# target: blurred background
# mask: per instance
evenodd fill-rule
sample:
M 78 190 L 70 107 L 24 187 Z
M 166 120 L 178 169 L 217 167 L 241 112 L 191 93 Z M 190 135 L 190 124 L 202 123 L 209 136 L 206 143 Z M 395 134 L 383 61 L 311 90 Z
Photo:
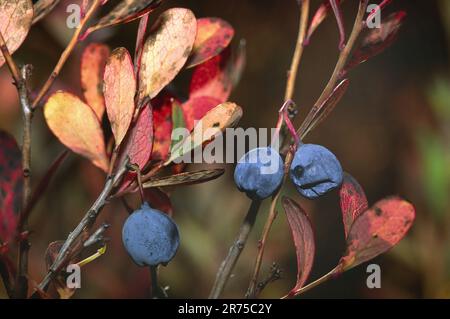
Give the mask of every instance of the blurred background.
M 350 88 L 329 119 L 307 137 L 307 141 L 324 145 L 336 154 L 344 168 L 358 180 L 365 190 L 370 204 L 388 195 L 397 194 L 412 202 L 417 210 L 416 221 L 406 238 L 394 249 L 373 261 L 381 266 L 381 289 L 367 289 L 366 263 L 308 292 L 301 297 L 330 298 L 450 298 L 450 96 L 449 50 L 450 36 L 450 0 L 394 0 L 384 14 L 402 9 L 408 13 L 396 43 L 384 53 L 355 69 L 350 76 Z M 299 16 L 296 1 L 194 0 L 177 1 L 167 0 L 151 17 L 152 22 L 162 10 L 176 6 L 191 8 L 197 17 L 217 16 L 227 20 L 235 29 L 235 44 L 243 37 L 247 43 L 247 65 L 240 83 L 229 99 L 243 107 L 244 115 L 240 123 L 242 127 L 273 127 L 283 98 L 286 77 L 295 44 Z M 234 166 L 229 164 L 223 177 L 202 185 L 168 189 L 173 204 L 174 218 L 180 227 L 181 247 L 174 260 L 160 271 L 160 284 L 170 287 L 169 296 L 180 298 L 202 298 L 208 295 L 220 263 L 226 254 L 250 203 L 246 196 L 235 188 L 232 176 Z M 45 273 L 44 253 L 49 243 L 66 237 L 101 190 L 104 180 L 102 172 L 77 155 L 71 153 L 31 217 L 30 275 L 33 280 L 40 281 Z M 119 201 L 112 201 L 100 216 L 99 222 L 106 221 L 112 225 L 108 232 L 111 239 L 106 254 L 82 269 L 82 288 L 76 291 L 74 298 L 147 298 L 149 289 L 149 271 L 134 265 L 124 250 L 121 241 L 121 227 L 128 214 Z M 297 127 L 322 90 L 333 70 L 338 54 L 338 34 L 334 18 L 329 18 L 320 26 L 305 51 L 296 85 L 295 100 L 301 109 L 294 123 Z M 335 191 L 316 201 L 301 199 L 288 181 L 282 192 L 299 201 L 311 217 L 316 231 L 316 259 L 310 279 L 318 278 L 336 265 L 345 247 L 338 195 Z M 34 64 L 33 88 L 42 85 L 68 41 L 72 31 L 65 26 L 66 6 L 76 0 L 62 1 L 55 11 L 32 29 L 26 41 L 15 55 L 17 61 Z M 281 206 L 267 245 L 261 275 L 266 277 L 273 262 L 277 263 L 283 271 L 281 279 L 268 285 L 261 297 L 278 299 L 295 285 L 296 271 L 295 249 Z M 105 42 L 112 47 L 124 46 L 133 51 L 138 21 L 96 32 L 76 49 L 52 90 L 64 88 L 80 95 L 79 65 L 82 48 L 91 41 Z M 253 267 L 258 239 L 268 212 L 268 200 L 260 211 L 256 226 L 228 284 L 224 297 L 244 297 Z M 37 112 L 33 125 L 32 171 L 36 182 L 63 147 L 50 133 L 41 113 Z M 20 141 L 21 119 L 17 97 L 7 69 L 4 65 L 0 70 L 0 129 L 10 132 Z M 351 29 L 358 4 L 352 0 L 342 4 L 347 31 Z M 174 81 L 184 93 L 190 72 L 184 72 Z M 137 207 L 139 198 L 131 196 L 129 202 Z M 313 0 L 313 13 L 321 1 Z M 3 287 L 0 283 L 0 297 L 6 297 Z M 105 11 L 118 1 L 111 0 Z

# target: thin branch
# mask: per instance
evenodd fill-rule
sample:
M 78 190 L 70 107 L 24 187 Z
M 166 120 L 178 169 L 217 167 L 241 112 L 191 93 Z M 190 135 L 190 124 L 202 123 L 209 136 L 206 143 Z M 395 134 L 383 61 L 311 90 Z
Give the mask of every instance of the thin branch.
M 244 248 L 248 238 L 251 230 L 255 222 L 256 218 L 261 202 L 260 200 L 253 200 L 246 216 L 241 226 L 239 233 L 230 249 L 228 255 L 222 263 L 216 276 L 216 280 L 212 289 L 209 296 L 210 299 L 215 299 L 219 298 L 224 289 L 226 284 L 237 261 L 241 253 Z
M 23 187 L 22 211 L 19 217 L 20 222 L 18 230 L 17 230 L 19 234 L 27 228 L 27 218 L 24 218 L 25 211 L 29 204 L 31 196 L 31 129 L 32 125 L 33 111 L 30 106 L 29 93 L 27 85 L 27 81 L 31 73 L 31 65 L 26 65 L 21 68 L 21 78 L 18 87 L 20 103 L 22 108 L 23 120 L 22 154 L 22 166 L 24 182 Z M 15 286 L 15 291 L 14 293 L 16 298 L 26 298 L 28 287 L 28 254 L 30 247 L 28 236 L 24 236 L 20 241 L 18 249 L 18 269 Z
M 64 265 L 71 253 L 72 247 L 76 241 L 84 231 L 88 230 L 95 222 L 102 209 L 107 202 L 113 189 L 127 171 L 129 161 L 128 159 L 122 163 L 115 175 L 108 176 L 104 188 L 97 199 L 74 230 L 69 234 L 58 255 L 42 281 L 39 285 L 38 288 L 42 290 L 46 289 L 48 285 Z
M 5 59 L 7 65 L 14 80 L 16 84 L 16 85 L 21 81 L 21 77 L 17 66 L 10 53 L 3 36 L 1 32 L 0 33 L 0 49 Z
M 84 27 L 89 20 L 92 16 L 97 8 L 102 4 L 102 0 L 94 0 L 93 4 L 89 9 L 84 17 L 80 22 L 71 39 L 69 43 L 61 55 L 59 60 L 53 70 L 46 82 L 39 92 L 36 98 L 33 102 L 32 107 L 33 109 L 37 107 L 39 103 L 51 87 L 54 81 L 59 74 L 62 68 L 72 52 L 79 39 L 81 33 Z
M 284 101 L 291 100 L 293 97 L 298 69 L 303 54 L 304 46 L 304 42 L 306 34 L 309 14 L 310 0 L 302 0 L 301 7 L 301 14 L 299 23 L 299 27 L 298 36 L 295 49 L 290 68 L 288 73 Z

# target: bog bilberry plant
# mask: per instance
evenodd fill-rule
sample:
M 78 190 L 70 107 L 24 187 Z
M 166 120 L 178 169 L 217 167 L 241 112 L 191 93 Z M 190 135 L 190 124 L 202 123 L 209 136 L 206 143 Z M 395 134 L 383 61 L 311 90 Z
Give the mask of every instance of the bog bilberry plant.
M 97 21 L 92 21 L 96 12 L 106 1 L 100 0 L 82 1 L 81 19 L 71 39 L 45 83 L 37 91 L 30 86 L 31 66 L 26 64 L 19 67 L 12 55 L 24 41 L 32 25 L 44 18 L 59 1 L 39 1 L 33 6 L 31 0 L 5 0 L 0 2 L 0 65 L 7 64 L 17 90 L 23 115 L 23 140 L 20 148 L 10 135 L 0 132 L 0 274 L 10 298 L 49 297 L 48 289 L 50 284 L 56 285 L 60 298 L 72 296 L 60 284 L 61 271 L 82 253 L 93 247 L 101 248 L 97 253 L 77 263 L 81 268 L 105 252 L 107 225 L 94 227 L 103 207 L 118 197 L 131 212 L 123 226 L 122 238 L 125 248 L 136 264 L 151 267 L 152 291 L 157 295 L 157 267 L 166 264 L 174 257 L 180 243 L 176 218 L 169 217 L 167 207 L 159 208 L 157 199 L 168 199 L 163 187 L 206 182 L 222 175 L 224 169 L 186 170 L 188 166 L 177 160 L 190 152 L 204 147 L 220 133 L 237 124 L 244 111 L 236 104 L 228 101 L 232 88 L 237 85 L 245 63 L 245 42 L 241 41 L 235 51 L 230 45 L 235 30 L 225 21 L 218 18 L 196 18 L 191 10 L 184 8 L 172 8 L 162 12 L 152 26 L 148 27 L 149 16 L 160 4 L 162 0 L 140 0 L 120 1 L 115 8 Z M 256 148 L 244 155 L 237 165 L 235 172 L 236 186 L 250 197 L 251 205 L 235 240 L 219 269 L 209 297 L 220 297 L 254 225 L 262 200 L 271 197 L 270 209 L 261 239 L 246 296 L 257 298 L 269 281 L 260 281 L 259 276 L 268 235 L 276 215 L 276 207 L 289 176 L 302 196 L 315 199 L 338 187 L 347 247 L 336 267 L 322 277 L 305 285 L 313 265 L 315 246 L 313 227 L 305 211 L 294 199 L 283 197 L 282 202 L 296 247 L 298 274 L 296 286 L 284 297 L 294 297 L 341 273 L 377 256 L 395 245 L 408 232 L 416 214 L 412 205 L 398 196 L 382 199 L 369 208 L 364 192 L 356 180 L 342 169 L 336 157 L 323 146 L 303 143 L 308 133 L 326 118 L 348 89 L 350 70 L 382 51 L 392 43 L 405 14 L 399 11 L 383 19 L 380 29 L 368 29 L 366 25 L 368 0 L 357 1 L 359 7 L 351 33 L 347 41 L 339 0 L 323 1 L 310 21 L 310 0 L 298 0 L 300 12 L 299 33 L 287 81 L 283 107 L 279 111 L 274 139 L 281 142 L 280 151 L 270 147 Z M 102 190 L 95 201 L 65 240 L 51 243 L 46 254 L 47 272 L 37 285 L 30 277 L 28 269 L 29 233 L 28 218 L 67 155 L 67 150 L 58 156 L 38 184 L 31 180 L 32 119 L 34 113 L 42 111 L 50 132 L 70 150 L 86 158 L 105 173 L 105 182 Z M 299 128 L 295 129 L 291 121 L 298 112 L 292 101 L 298 69 L 303 53 L 316 29 L 332 12 L 336 18 L 340 37 L 338 45 L 340 52 L 335 68 L 326 86 Z M 122 47 L 112 50 L 105 44 L 91 42 L 85 46 L 81 58 L 81 97 L 65 91 L 52 91 L 53 84 L 76 46 L 90 41 L 89 35 L 101 29 L 125 23 L 140 18 L 134 52 Z M 169 88 L 177 74 L 186 68 L 193 68 L 188 97 L 184 100 Z M 194 134 L 195 127 L 201 127 L 202 137 L 191 144 L 190 136 L 173 142 L 171 131 L 184 127 Z M 127 206 L 126 196 L 140 192 L 142 205 L 138 210 Z M 18 264 L 13 266 L 11 248 L 16 248 Z M 384 10 L 390 1 L 383 1 L 376 10 Z M 367 32 L 357 49 L 357 40 Z M 104 130 L 102 123 L 108 123 L 110 130 Z M 279 272 L 276 268 L 272 273 L 278 278 Z

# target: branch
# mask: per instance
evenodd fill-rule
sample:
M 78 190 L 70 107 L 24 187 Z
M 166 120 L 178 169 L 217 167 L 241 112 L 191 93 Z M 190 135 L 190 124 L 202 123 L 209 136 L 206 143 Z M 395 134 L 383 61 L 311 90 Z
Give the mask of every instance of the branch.
M 19 71 L 19 70 L 8 49 L 6 43 L 2 34 L 0 30 L 0 49 L 5 59 L 7 65 L 14 80 L 16 85 L 21 81 L 21 77 Z
M 25 211 L 29 204 L 31 196 L 31 131 L 33 114 L 33 110 L 30 105 L 29 92 L 27 85 L 27 81 L 31 73 L 31 65 L 26 65 L 21 68 L 20 80 L 17 87 L 18 89 L 20 103 L 22 108 L 23 120 L 22 154 L 22 165 L 24 182 L 23 189 L 22 209 L 19 217 L 20 223 L 17 230 L 19 235 L 27 228 L 27 218 L 24 218 Z M 14 293 L 16 298 L 26 298 L 28 289 L 28 254 L 30 247 L 28 239 L 28 235 L 24 236 L 19 236 L 20 240 L 18 248 L 18 270 L 16 278 Z
M 216 276 L 216 280 L 212 289 L 209 296 L 210 299 L 216 299 L 220 297 L 235 265 L 241 253 L 244 248 L 248 238 L 250 232 L 255 222 L 256 218 L 261 202 L 260 200 L 253 200 L 246 216 L 241 226 L 239 233 L 232 246 L 230 247 L 228 255 L 222 263 Z
M 304 42 L 306 34 L 308 22 L 310 2 L 309 0 L 303 0 L 301 6 L 301 14 L 299 24 L 298 36 L 295 49 L 290 68 L 288 72 L 284 101 L 291 100 L 293 97 L 299 64 L 301 60 L 303 54 L 304 48 Z
M 33 102 L 32 107 L 33 109 L 37 107 L 39 103 L 48 91 L 52 85 L 54 81 L 59 74 L 62 68 L 72 52 L 79 39 L 81 33 L 84 27 L 89 20 L 92 16 L 97 8 L 102 4 L 102 0 L 94 0 L 93 4 L 89 9 L 86 14 L 80 22 L 69 43 L 61 55 L 59 60 L 53 70 L 51 74 L 39 92 L 36 98 Z
M 102 209 L 105 205 L 114 187 L 127 171 L 129 159 L 126 159 L 121 165 L 115 175 L 108 176 L 104 188 L 97 199 L 74 230 L 70 233 L 53 263 L 49 269 L 48 272 L 42 281 L 38 286 L 38 289 L 45 290 L 58 272 L 64 265 L 71 253 L 73 246 L 82 233 L 90 228 L 95 222 Z

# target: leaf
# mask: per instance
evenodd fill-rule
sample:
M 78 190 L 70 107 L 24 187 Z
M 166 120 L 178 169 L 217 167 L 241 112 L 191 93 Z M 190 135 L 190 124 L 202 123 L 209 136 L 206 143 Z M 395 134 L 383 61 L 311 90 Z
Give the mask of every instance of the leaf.
M 347 90 L 349 85 L 349 79 L 344 79 L 338 84 L 326 100 L 318 107 L 314 106 L 310 111 L 305 120 L 301 125 L 299 130 L 300 134 L 299 135 L 302 140 L 310 131 L 312 131 L 316 127 L 324 120 L 325 120 L 342 98 Z
M 227 128 L 236 125 L 242 116 L 242 109 L 234 103 L 230 102 L 225 102 L 208 111 L 205 115 L 195 126 L 192 133 L 188 136 L 173 149 L 169 159 L 163 164 L 167 165 L 173 161 L 189 153 L 197 147 L 213 139 L 218 134 Z
M 306 37 L 304 42 L 306 46 L 310 41 L 310 39 L 312 35 L 321 23 L 322 23 L 332 10 L 332 8 L 329 0 L 326 0 L 322 2 L 322 3 L 316 11 L 312 19 L 308 29 Z M 337 0 L 337 5 L 340 6 L 344 0 Z
M 114 9 L 113 9 L 106 15 L 100 19 L 98 23 L 88 28 L 83 35 L 82 38 L 87 37 L 91 33 L 97 30 L 107 27 L 113 26 L 118 24 L 125 23 L 132 21 L 154 10 L 161 4 L 162 0 L 121 0 L 117 5 Z
M 238 80 L 245 64 L 245 47 L 242 47 L 238 52 L 238 56 L 232 56 L 230 48 L 226 49 L 220 54 L 199 65 L 194 69 L 191 80 L 189 89 L 190 95 L 190 99 L 197 97 L 202 97 L 206 96 L 213 97 L 223 102 L 227 100 L 233 87 Z
M 51 96 L 47 101 L 44 108 L 44 115 L 47 123 L 50 129 L 59 140 L 63 144 L 74 152 L 83 156 L 90 160 L 93 164 L 105 171 L 108 170 L 109 161 L 106 155 L 103 133 L 98 118 L 92 109 L 78 98 L 70 93 L 62 91 L 58 91 Z
M 193 129 L 195 122 L 199 120 L 210 110 L 221 103 L 221 100 L 213 97 L 205 96 L 200 97 L 194 97 L 188 100 L 182 104 L 182 107 L 186 124 L 186 128 L 190 131 Z
M 347 238 L 350 229 L 355 219 L 363 212 L 368 209 L 368 204 L 366 196 L 363 189 L 357 181 L 348 173 L 344 172 L 343 181 L 339 191 L 340 199 L 340 205 L 342 213 L 343 222 L 344 226 L 345 236 Z
M 111 126 L 112 131 L 115 138 L 116 147 L 120 145 L 127 132 L 132 120 L 135 106 L 134 101 L 134 97 L 136 90 L 136 81 L 131 57 L 125 48 L 121 47 L 114 50 L 108 60 L 105 68 L 104 79 L 104 91 L 106 110 Z
M 296 295 L 298 291 L 302 288 L 309 275 L 313 265 L 315 252 L 315 243 L 314 234 L 311 223 L 307 215 L 301 206 L 293 200 L 287 197 L 283 197 L 282 202 L 291 231 L 296 250 L 297 260 L 297 281 L 295 287 L 290 291 L 286 297 L 292 297 Z
M 34 11 L 34 16 L 32 22 L 33 25 L 40 21 L 42 19 L 51 12 L 60 1 L 61 0 L 39 0 L 33 5 Z
M 31 0 L 2 0 L 0 3 L 0 30 L 10 54 L 13 54 L 20 46 L 25 39 L 30 29 L 33 17 L 33 6 Z M 0 50 L 0 67 L 4 64 L 5 60 Z
M 172 103 L 172 122 L 173 130 L 174 130 L 186 127 L 183 114 L 183 111 L 180 104 L 174 101 Z M 178 138 L 180 139 L 171 139 L 171 145 L 170 149 L 171 149 L 181 141 L 182 137 Z
M 196 31 L 196 20 L 194 15 L 190 10 L 182 8 L 173 8 L 164 12 L 155 23 L 152 29 L 154 30 L 147 38 L 144 45 L 141 61 L 141 67 L 139 73 L 139 96 L 141 99 L 146 96 L 153 98 L 168 84 L 172 81 L 179 72 L 185 63 L 192 49 L 194 43 Z
M 392 45 L 396 39 L 401 25 L 406 15 L 405 11 L 401 11 L 390 14 L 387 18 L 384 18 L 380 28 L 371 28 L 369 33 L 362 41 L 361 47 L 355 51 L 345 68 L 344 75 L 350 70 L 358 65 L 379 54 Z
M 154 178 L 149 181 L 145 182 L 143 185 L 144 188 L 148 188 L 168 186 L 177 185 L 189 185 L 194 184 L 201 183 L 212 180 L 220 176 L 224 173 L 224 169 L 212 169 L 210 170 L 203 170 L 192 172 L 185 172 L 169 176 L 163 177 Z
M 397 244 L 406 234 L 409 229 L 412 225 L 415 217 L 415 209 L 410 203 L 398 197 L 390 197 L 381 200 L 376 203 L 369 209 L 362 213 L 354 222 L 349 232 L 347 239 L 347 247 L 345 255 L 341 258 L 340 263 L 342 271 L 347 270 L 376 257 L 385 252 Z
M 123 162 L 128 155 L 130 163 L 138 165 L 140 169 L 143 169 L 148 162 L 152 151 L 153 137 L 153 119 L 151 106 L 148 102 L 141 110 L 135 124 L 131 129 L 127 138 L 124 150 L 122 151 L 119 163 Z M 123 190 L 127 186 L 132 182 L 136 175 L 135 173 L 130 172 L 125 176 L 119 191 Z
M 140 18 L 137 34 L 136 39 L 136 41 L 134 59 L 134 71 L 136 76 L 138 75 L 140 68 L 143 47 L 145 42 L 145 38 L 147 30 L 148 22 L 149 18 L 149 14 L 147 13 Z
M 173 208 L 169 196 L 159 188 L 146 188 L 148 189 L 144 189 L 144 195 L 145 199 L 149 204 L 151 207 L 159 210 L 171 216 L 173 215 Z
M 0 247 L 2 242 L 9 242 L 15 235 L 19 217 L 22 206 L 23 180 L 22 159 L 21 152 L 14 138 L 5 132 L 0 130 Z
M 229 45 L 234 35 L 234 30 L 229 23 L 219 18 L 202 18 L 197 20 L 197 33 L 192 51 L 187 63 L 187 67 L 192 67 L 202 63 L 219 54 Z
M 84 49 L 81 60 L 81 87 L 87 103 L 94 111 L 99 119 L 100 120 L 102 119 L 105 109 L 105 103 L 103 93 L 103 76 L 107 60 L 110 53 L 110 50 L 108 46 L 100 43 L 91 43 Z
M 152 155 L 151 154 L 152 160 L 165 160 L 168 156 L 171 144 L 172 122 L 172 105 L 174 100 L 175 102 L 175 97 L 171 94 L 165 91 L 164 91 L 156 97 L 151 101 L 153 108 L 154 136 Z

